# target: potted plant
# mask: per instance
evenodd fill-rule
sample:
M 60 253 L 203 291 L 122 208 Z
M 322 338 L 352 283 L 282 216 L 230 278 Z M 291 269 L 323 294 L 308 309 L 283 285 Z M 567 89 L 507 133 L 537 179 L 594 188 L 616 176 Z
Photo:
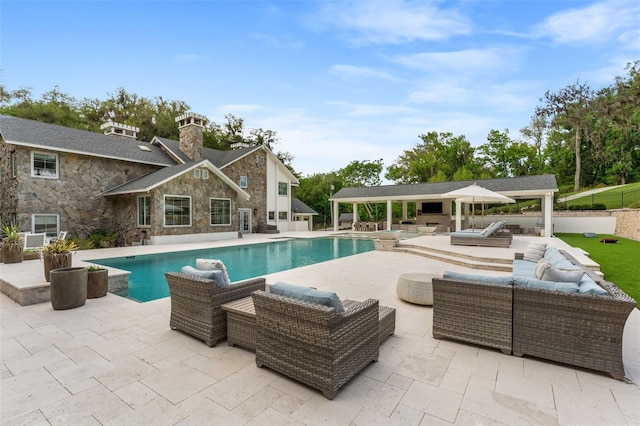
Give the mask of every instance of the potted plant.
M 7 264 L 12 263 L 19 263 L 23 261 L 24 242 L 22 237 L 19 233 L 19 229 L 16 224 L 6 225 L 2 225 L 2 232 L 4 235 L 2 247 L 1 251 L 3 262 Z
M 51 282 L 50 286 L 51 304 L 54 310 L 60 310 L 69 309 L 82 306 L 86 303 L 87 295 L 87 282 L 88 272 L 86 267 L 61 267 L 63 268 L 52 269 L 49 274 Z
M 54 269 L 65 268 L 71 267 L 72 263 L 72 253 L 77 251 L 78 247 L 73 241 L 65 239 L 66 240 L 57 240 L 53 241 L 48 245 L 43 248 L 43 252 L 44 272 L 46 281 L 50 282 L 50 271 Z
M 36 260 L 40 258 L 40 255 L 38 251 L 33 249 L 28 249 L 23 251 L 23 260 Z
M 107 269 L 101 266 L 97 265 L 91 265 L 86 269 L 88 270 L 87 287 L 87 299 L 102 297 L 106 295 L 108 290 L 108 273 Z

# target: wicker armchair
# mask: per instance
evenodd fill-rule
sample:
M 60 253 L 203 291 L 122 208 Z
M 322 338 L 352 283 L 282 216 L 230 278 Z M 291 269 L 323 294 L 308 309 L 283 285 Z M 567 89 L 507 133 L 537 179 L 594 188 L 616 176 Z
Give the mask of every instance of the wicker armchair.
M 256 354 L 256 363 L 258 367 L 265 366 L 321 391 L 327 399 L 332 399 L 342 386 L 371 362 L 379 359 L 379 310 L 378 301 L 372 299 L 349 305 L 344 312 L 338 313 L 335 309 L 261 291 L 257 291 L 252 294 L 256 312 L 257 331 Z
M 498 284 L 473 282 L 435 277 L 432 279 L 433 293 L 433 337 L 438 339 L 443 338 L 458 340 L 499 349 L 506 354 L 511 354 L 512 348 L 512 323 L 513 291 L 512 287 Z
M 239 299 L 250 296 L 253 291 L 265 289 L 265 278 L 257 278 L 235 283 L 229 286 L 220 286 L 215 281 L 177 272 L 166 272 L 165 276 L 169 286 L 171 301 L 171 310 L 170 325 L 171 329 L 182 331 L 204 341 L 208 346 L 213 347 L 220 340 L 227 336 L 226 312 L 221 309 L 221 305 Z

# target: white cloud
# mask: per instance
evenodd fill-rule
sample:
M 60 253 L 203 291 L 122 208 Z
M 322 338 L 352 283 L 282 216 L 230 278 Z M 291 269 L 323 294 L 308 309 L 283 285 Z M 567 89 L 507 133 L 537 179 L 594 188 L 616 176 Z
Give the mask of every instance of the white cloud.
M 471 71 L 475 72 L 490 70 L 501 69 L 507 66 L 512 66 L 516 60 L 517 56 L 515 50 L 507 48 L 503 49 L 487 48 L 489 49 L 472 49 L 456 51 L 442 52 L 426 52 L 409 55 L 398 55 L 391 60 L 407 67 L 436 72 L 449 73 L 453 72 L 460 73 Z
M 350 65 L 341 65 L 337 64 L 332 66 L 329 71 L 332 74 L 344 78 L 372 78 L 390 81 L 401 81 L 401 80 L 388 73 L 365 67 L 361 67 Z
M 551 38 L 556 42 L 564 44 L 582 43 L 597 43 L 614 38 L 616 34 L 625 29 L 636 29 L 640 20 L 640 3 L 636 0 L 615 0 L 592 4 L 583 8 L 576 8 L 559 12 L 551 16 L 542 23 L 533 28 L 533 34 L 540 37 L 547 36 Z
M 371 117 L 380 116 L 385 117 L 406 114 L 411 114 L 417 112 L 415 109 L 400 105 L 386 105 L 364 104 L 355 104 L 342 101 L 333 101 L 328 103 L 329 105 L 341 107 L 346 110 L 345 115 L 355 117 Z
M 403 43 L 419 40 L 441 40 L 454 36 L 467 34 L 471 31 L 469 20 L 454 10 L 438 9 L 435 5 L 417 1 L 389 0 L 365 0 L 346 2 L 331 2 L 326 4 L 319 16 L 314 17 L 324 25 L 344 29 L 357 34 L 350 39 L 357 44 Z

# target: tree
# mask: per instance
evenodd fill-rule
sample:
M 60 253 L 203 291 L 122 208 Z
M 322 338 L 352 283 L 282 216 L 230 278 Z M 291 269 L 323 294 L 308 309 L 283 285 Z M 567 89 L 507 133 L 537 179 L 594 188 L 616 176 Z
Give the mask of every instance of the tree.
M 329 199 L 331 194 L 336 192 L 343 187 L 342 182 L 334 171 L 329 173 L 320 173 L 311 175 L 306 177 L 300 178 L 298 187 L 294 187 L 293 196 L 298 198 L 314 210 L 319 213 L 320 217 L 318 223 L 322 223 L 326 224 L 332 222 L 330 220 L 332 213 Z M 342 211 L 346 213 L 347 206 L 341 206 Z
M 545 105 L 536 108 L 536 114 L 537 116 L 551 119 L 551 124 L 557 129 L 563 129 L 574 136 L 573 148 L 575 156 L 574 191 L 578 191 L 580 187 L 581 161 L 581 141 L 584 133 L 589 133 L 589 109 L 594 96 L 592 89 L 585 83 L 578 82 L 560 90 L 557 94 L 547 90 L 544 97 Z
M 3 85 L 1 92 L 1 102 L 0 112 L 7 114 L 29 119 L 76 128 L 86 129 L 84 121 L 77 110 L 77 103 L 76 99 L 61 91 L 59 87 L 55 86 L 49 91 L 44 93 L 41 100 L 32 100 L 31 88 L 24 88 L 13 91 L 6 90 Z
M 509 136 L 509 132 L 507 128 L 503 133 L 496 130 L 491 130 L 487 138 L 488 142 L 478 147 L 477 152 L 481 153 L 486 166 L 493 171 L 494 176 L 499 177 L 521 176 L 530 174 L 535 156 L 535 148 L 524 142 L 513 141 Z
M 474 173 L 479 170 L 479 166 L 474 157 L 474 150 L 464 136 L 454 137 L 452 133 L 444 133 L 431 132 L 418 136 L 422 140 L 413 149 L 404 151 L 399 157 L 394 164 L 388 167 L 385 177 L 398 183 L 408 184 L 413 183 L 441 181 L 451 179 L 458 169 L 464 167 Z
M 337 172 L 336 175 L 341 182 L 343 186 L 349 187 L 372 186 L 379 186 L 381 183 L 381 175 L 383 168 L 383 159 L 368 161 L 370 160 L 359 161 L 352 161 L 345 167 Z M 362 207 L 370 220 L 376 220 L 375 207 L 372 203 L 363 203 Z

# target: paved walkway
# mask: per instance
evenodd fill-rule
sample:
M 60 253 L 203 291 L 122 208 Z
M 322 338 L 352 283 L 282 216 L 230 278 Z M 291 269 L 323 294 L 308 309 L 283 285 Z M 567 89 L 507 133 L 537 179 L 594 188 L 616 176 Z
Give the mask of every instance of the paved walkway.
M 265 368 L 256 368 L 253 352 L 221 342 L 214 349 L 189 336 L 169 329 L 170 298 L 140 304 L 114 295 L 88 300 L 84 307 L 65 311 L 53 311 L 49 302 L 23 307 L 0 295 L 0 423 L 10 425 L 98 425 L 188 425 L 209 424 L 232 425 L 380 425 L 460 424 L 611 425 L 640 424 L 640 388 L 635 383 L 614 381 L 607 375 L 526 357 L 516 358 L 491 349 L 431 338 L 432 308 L 405 303 L 395 296 L 397 276 L 407 271 L 441 273 L 447 269 L 473 271 L 407 254 L 376 251 L 266 276 L 268 284 L 281 280 L 335 291 L 343 298 L 361 300 L 373 296 L 382 304 L 397 307 L 397 333 L 382 344 L 379 362 L 370 364 L 330 401 L 316 391 Z M 629 381 L 640 382 L 640 312 L 634 309 L 625 327 L 624 358 Z M 482 256 L 513 256 L 513 252 L 522 251 L 534 237 L 516 237 L 510 249 L 482 248 Z M 133 247 L 117 251 L 122 253 L 193 248 L 194 245 Z M 37 261 L 21 263 L 24 278 L 42 273 L 42 265 Z M 413 242 L 431 246 L 446 244 L 447 237 L 420 237 Z M 0 277 L 20 280 L 20 271 L 1 264 Z M 238 243 L 258 241 L 265 236 L 252 236 Z M 563 247 L 561 240 L 536 238 Z M 78 261 L 87 253 L 78 252 Z

